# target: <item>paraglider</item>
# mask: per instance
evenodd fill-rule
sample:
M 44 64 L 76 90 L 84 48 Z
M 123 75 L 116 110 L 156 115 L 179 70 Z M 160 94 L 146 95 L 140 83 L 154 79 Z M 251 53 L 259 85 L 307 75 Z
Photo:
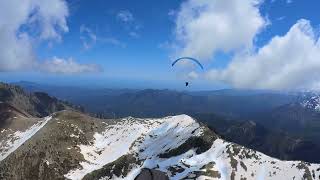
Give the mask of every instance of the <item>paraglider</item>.
M 177 59 L 172 63 L 172 67 L 175 66 L 176 63 L 183 60 L 187 60 L 195 63 L 196 64 L 203 70 L 205 68 L 203 66 L 197 59 L 189 57 L 182 57 Z M 189 86 L 189 82 L 186 81 L 185 84 L 186 88 L 187 87 Z

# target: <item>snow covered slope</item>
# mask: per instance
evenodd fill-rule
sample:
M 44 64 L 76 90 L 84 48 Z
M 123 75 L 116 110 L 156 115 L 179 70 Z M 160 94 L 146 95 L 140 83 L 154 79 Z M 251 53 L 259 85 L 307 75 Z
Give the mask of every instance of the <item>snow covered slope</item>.
M 147 120 L 130 118 L 123 119 L 116 124 L 108 126 L 104 132 L 95 134 L 93 143 L 89 145 L 79 145 L 81 152 L 85 158 L 85 162 L 81 162 L 82 168 L 73 170 L 68 173 L 65 177 L 72 179 L 81 179 L 86 174 L 103 167 L 103 165 L 113 162 L 120 158 L 121 156 L 137 152 L 141 152 L 141 157 L 142 159 L 151 157 L 163 153 L 167 150 L 175 148 L 182 144 L 191 137 L 200 135 L 201 129 L 198 123 L 189 117 L 185 115 L 161 119 L 151 119 Z M 142 152 L 143 148 L 146 151 Z
M 140 119 L 130 117 L 117 120 L 104 120 L 96 119 L 80 113 L 66 111 L 55 114 L 46 125 L 41 128 L 38 132 L 0 163 L 0 179 L 11 177 L 18 179 L 71 179 L 75 180 L 82 179 L 90 180 L 97 179 L 124 179 L 131 180 L 145 167 L 159 170 L 167 174 L 170 179 L 229 179 L 233 180 L 244 179 L 320 179 L 320 165 L 296 161 L 281 161 L 263 154 L 224 140 L 212 131 L 187 115 L 182 115 L 157 119 Z
M 72 179 L 82 179 L 85 174 L 95 171 L 84 178 L 86 179 L 133 179 L 139 172 L 144 167 L 157 169 L 167 173 L 171 179 L 195 178 L 202 179 L 218 178 L 219 179 L 301 179 L 307 178 L 315 179 L 319 178 L 320 172 L 320 166 L 301 162 L 284 162 L 246 148 L 222 140 L 208 129 L 186 115 L 182 115 L 160 119 L 138 119 L 130 118 L 124 119 L 114 125 L 108 127 L 105 132 L 95 134 L 93 143 L 89 145 L 79 145 L 81 152 L 84 156 L 86 161 L 81 162 L 82 168 L 71 170 L 65 177 Z M 121 162 L 124 157 L 130 161 Z
M 27 129 L 22 131 L 15 131 L 9 128 L 5 129 L 2 129 L 0 132 L 0 162 L 13 152 L 19 147 L 26 141 L 29 139 L 47 123 L 52 117 L 48 116 L 37 122 Z M 22 118 L 23 117 L 18 117 L 20 118 Z M 13 117 L 16 118 L 18 118 L 17 117 Z
M 306 99 L 303 101 L 302 101 L 301 105 L 306 108 L 309 109 L 314 110 L 320 112 L 320 95 L 314 95 L 310 97 L 311 98 Z

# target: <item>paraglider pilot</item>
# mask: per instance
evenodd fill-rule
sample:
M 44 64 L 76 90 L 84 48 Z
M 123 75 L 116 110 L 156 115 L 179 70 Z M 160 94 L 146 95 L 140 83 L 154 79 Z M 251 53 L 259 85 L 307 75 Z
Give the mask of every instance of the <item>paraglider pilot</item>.
M 201 63 L 196 59 L 189 57 L 182 57 L 177 59 L 172 63 L 172 67 L 178 62 L 181 60 L 187 60 L 195 62 L 202 70 L 204 69 Z M 189 82 L 185 82 L 185 83 L 186 88 L 189 84 Z

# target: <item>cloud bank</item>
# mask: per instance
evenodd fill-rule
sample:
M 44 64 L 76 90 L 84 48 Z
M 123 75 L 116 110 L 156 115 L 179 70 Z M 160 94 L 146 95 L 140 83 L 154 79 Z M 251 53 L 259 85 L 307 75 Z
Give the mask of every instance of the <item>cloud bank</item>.
M 320 45 L 319 36 L 320 32 L 311 26 L 310 21 L 303 19 L 296 22 L 288 31 L 285 35 L 272 37 L 269 42 L 261 47 L 255 47 L 255 40 L 260 32 L 269 24 L 267 19 L 262 16 L 259 10 L 262 1 L 254 0 L 245 0 L 241 1 L 233 0 L 227 0 L 223 1 L 215 0 L 189 0 L 183 3 L 176 19 L 175 34 L 176 56 L 190 56 L 198 58 L 201 60 L 212 59 L 216 53 L 220 51 L 234 54 L 226 68 L 209 70 L 206 74 L 206 78 L 215 82 L 223 82 L 237 88 L 267 89 L 278 90 L 320 90 Z
M 101 72 L 102 70 L 100 67 L 94 64 L 79 64 L 76 62 L 71 58 L 67 59 L 63 59 L 55 57 L 53 57 L 53 59 L 45 61 L 40 67 L 41 71 L 59 74 L 71 74 L 84 73 Z
M 176 18 L 176 24 L 174 32 L 175 36 L 176 56 L 190 56 L 201 59 L 199 60 L 211 59 L 217 51 L 230 52 L 237 50 L 251 47 L 255 36 L 267 25 L 267 21 L 262 17 L 259 11 L 259 6 L 261 2 L 258 0 L 222 0 L 190 0 L 182 4 Z
M 49 42 L 54 41 L 58 42 L 62 40 L 62 34 L 68 32 L 67 19 L 69 13 L 67 4 L 65 0 L 11 0 L 9 1 L 0 1 L 0 8 L 1 6 L 0 16 L 0 72 L 9 71 L 35 71 L 41 66 L 41 62 L 37 58 L 36 52 L 34 50 L 37 45 L 42 42 Z M 44 67 L 39 69 L 45 69 Z
M 251 88 L 272 89 L 276 89 L 280 90 L 285 89 L 313 89 L 320 85 L 320 44 L 317 36 L 309 21 L 302 19 L 297 22 L 284 36 L 277 36 L 272 38 L 269 43 L 259 49 L 257 52 L 243 55 L 237 55 L 225 69 L 219 70 L 212 70 L 208 73 L 208 77 L 213 80 L 217 80 L 226 82 L 240 88 Z

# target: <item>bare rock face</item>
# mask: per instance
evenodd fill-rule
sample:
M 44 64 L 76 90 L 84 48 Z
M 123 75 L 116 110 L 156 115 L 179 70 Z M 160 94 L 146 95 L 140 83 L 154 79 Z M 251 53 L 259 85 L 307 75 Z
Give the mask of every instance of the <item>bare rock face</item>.
M 143 168 L 140 173 L 139 173 L 135 179 L 136 180 L 147 180 L 151 179 L 156 180 L 169 180 L 169 179 L 164 172 L 157 170 L 145 168 Z
M 40 92 L 30 93 L 25 92 L 23 89 L 18 86 L 12 85 L 10 84 L 0 83 L 0 102 L 2 103 L 6 103 L 10 105 L 18 110 L 22 112 L 27 116 L 40 117 L 44 117 L 49 115 L 55 112 L 67 109 L 77 109 L 77 107 L 73 106 L 70 104 L 66 102 L 61 101 L 55 98 L 48 95 L 48 94 Z M 1 113 L 1 108 L 0 111 Z
M 131 117 L 114 120 L 107 120 L 97 119 L 75 111 L 61 111 L 44 118 L 32 118 L 24 117 L 23 121 L 30 122 L 23 128 L 16 128 L 12 126 L 8 126 L 0 132 L 0 150 L 0 179 L 84 179 L 88 180 L 99 179 L 134 179 L 144 173 L 144 168 L 161 173 L 171 179 L 282 179 L 319 179 L 320 171 L 320 165 L 307 163 L 299 161 L 283 161 L 270 157 L 258 152 L 224 140 L 205 126 L 186 115 L 175 116 L 156 119 L 140 119 Z M 16 118 L 17 123 L 23 119 Z

